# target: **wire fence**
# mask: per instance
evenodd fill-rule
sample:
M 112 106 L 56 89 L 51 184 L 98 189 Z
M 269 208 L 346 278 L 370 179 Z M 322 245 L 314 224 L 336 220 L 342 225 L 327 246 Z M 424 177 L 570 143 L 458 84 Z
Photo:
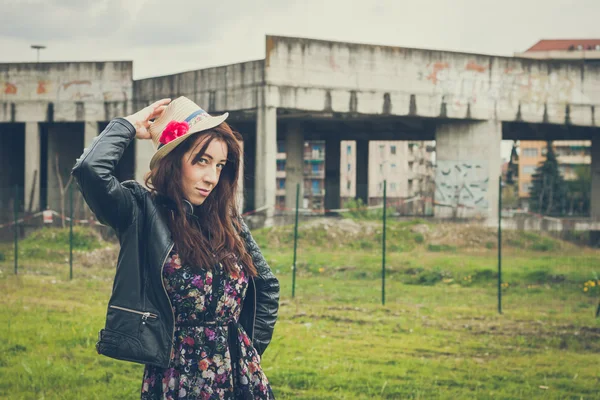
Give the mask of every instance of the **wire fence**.
M 301 295 L 306 285 L 317 279 L 328 280 L 367 281 L 370 287 L 358 301 L 377 302 L 384 306 L 390 302 L 403 302 L 405 285 L 430 286 L 439 300 L 457 296 L 457 290 L 472 289 L 486 295 L 485 307 L 496 309 L 498 313 L 509 312 L 533 301 L 547 298 L 545 292 L 553 291 L 571 307 L 588 307 L 597 317 L 600 313 L 600 253 L 597 249 L 600 221 L 591 218 L 549 217 L 520 210 L 503 210 L 502 197 L 497 198 L 497 216 L 488 214 L 492 202 L 477 209 L 469 208 L 470 218 L 436 219 L 435 212 L 441 207 L 461 207 L 460 205 L 436 204 L 431 197 L 390 198 L 388 182 L 382 181 L 380 197 L 374 196 L 368 201 L 348 199 L 343 208 L 326 209 L 298 185 L 273 211 L 264 208 L 244 213 L 250 225 L 271 214 L 275 227 L 253 231 L 268 260 L 293 299 Z M 16 274 L 49 274 L 58 272 L 66 278 L 95 276 L 99 273 L 90 266 L 104 264 L 103 279 L 110 279 L 119 249 L 111 229 L 99 223 L 86 205 L 75 185 L 70 185 L 58 195 L 52 207 L 31 213 L 19 187 L 4 188 L 4 205 L 0 221 L 0 265 Z M 415 204 L 419 214 L 406 212 L 409 203 Z M 482 307 L 482 303 L 465 300 L 465 306 Z M 109 245 L 101 250 L 95 244 L 99 238 Z M 547 307 L 563 307 L 552 301 Z M 286 207 L 292 197 L 294 207 Z M 305 207 L 309 205 L 320 204 L 317 208 Z M 369 188 L 358 188 L 368 194 Z M 380 288 L 375 296 L 375 286 Z

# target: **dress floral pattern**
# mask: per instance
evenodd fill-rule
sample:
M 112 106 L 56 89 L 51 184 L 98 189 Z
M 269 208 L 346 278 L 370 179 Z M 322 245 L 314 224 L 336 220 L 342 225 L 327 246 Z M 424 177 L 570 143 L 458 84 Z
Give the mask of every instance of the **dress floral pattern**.
M 182 264 L 176 251 L 172 251 L 164 264 L 163 279 L 174 310 L 175 320 L 175 329 L 173 349 L 171 356 L 171 367 L 166 369 L 154 366 L 146 366 L 143 378 L 141 399 L 200 399 L 204 400 L 221 399 L 274 399 L 270 385 L 260 365 L 260 357 L 238 320 L 249 281 L 243 270 L 239 266 L 236 274 L 228 274 L 219 264 L 212 271 L 206 270 L 198 271 Z

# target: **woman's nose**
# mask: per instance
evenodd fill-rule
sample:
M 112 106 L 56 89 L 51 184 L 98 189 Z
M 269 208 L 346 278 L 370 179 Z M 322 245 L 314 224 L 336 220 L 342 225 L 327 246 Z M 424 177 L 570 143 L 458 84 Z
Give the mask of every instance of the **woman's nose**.
M 209 168 L 209 169 L 205 175 L 204 178 L 205 182 L 211 184 L 215 186 L 218 181 L 218 175 L 216 169 L 217 168 Z

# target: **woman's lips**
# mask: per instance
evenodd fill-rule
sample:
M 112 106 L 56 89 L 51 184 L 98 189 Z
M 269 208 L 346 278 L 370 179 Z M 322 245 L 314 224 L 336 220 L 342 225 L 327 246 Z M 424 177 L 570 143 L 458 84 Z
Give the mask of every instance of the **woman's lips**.
M 200 194 L 206 197 L 210 192 L 209 190 L 203 189 L 199 189 L 197 190 L 201 193 Z

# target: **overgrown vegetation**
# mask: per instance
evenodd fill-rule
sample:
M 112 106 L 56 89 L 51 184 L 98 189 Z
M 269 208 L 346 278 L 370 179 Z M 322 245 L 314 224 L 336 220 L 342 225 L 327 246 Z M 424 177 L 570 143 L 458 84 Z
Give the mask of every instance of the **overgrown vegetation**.
M 514 232 L 506 235 L 503 268 L 503 315 L 496 314 L 497 262 L 493 230 L 468 226 L 434 225 L 422 221 L 390 222 L 388 236 L 386 305 L 381 307 L 381 224 L 366 220 L 348 221 L 335 219 L 324 222 L 319 220 L 301 223 L 295 298 L 291 299 L 293 226 L 253 231 L 281 285 L 280 315 L 272 342 L 261 362 L 278 399 L 365 399 L 432 398 L 451 399 L 502 398 L 596 398 L 600 380 L 597 362 L 600 351 L 600 321 L 593 316 L 600 295 L 599 250 L 581 248 L 542 235 Z M 113 258 L 83 266 L 84 256 L 104 260 L 99 254 L 107 244 L 90 238 L 79 241 L 80 248 L 96 249 L 75 254 L 74 281 L 69 281 L 64 259 L 55 263 L 23 255 L 24 270 L 14 277 L 10 260 L 0 263 L 0 331 L 0 398 L 23 399 L 102 399 L 139 397 L 143 366 L 110 359 L 96 354 L 93 346 L 103 325 L 114 272 Z M 38 240 L 50 240 L 63 256 L 69 247 L 60 234 L 43 233 L 20 242 L 20 248 Z

